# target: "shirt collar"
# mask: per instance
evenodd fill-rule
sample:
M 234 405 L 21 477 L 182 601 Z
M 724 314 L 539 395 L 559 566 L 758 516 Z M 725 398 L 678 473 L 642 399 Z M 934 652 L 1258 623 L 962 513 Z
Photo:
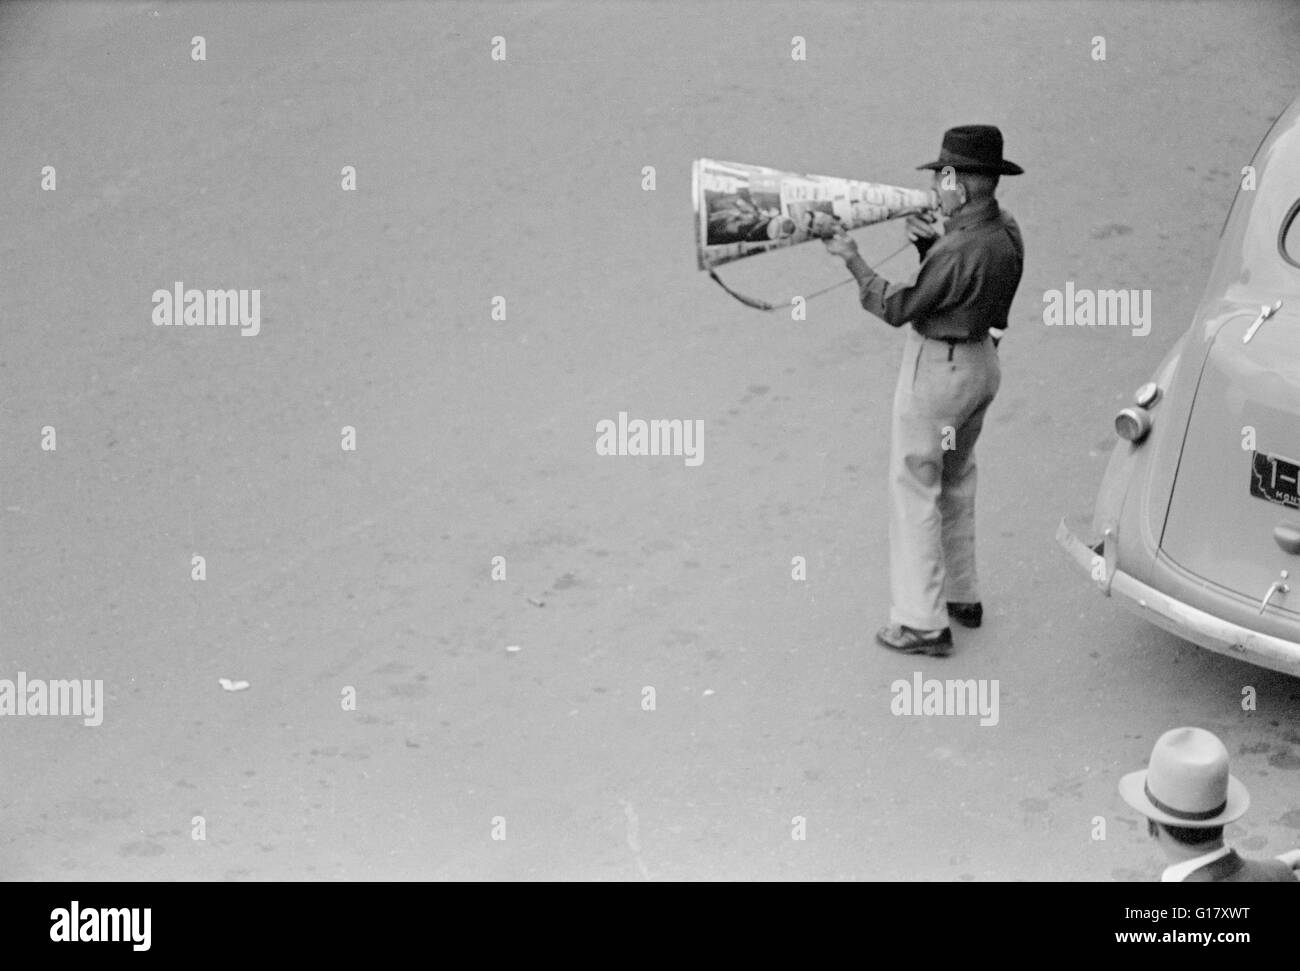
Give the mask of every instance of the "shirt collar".
M 1224 846 L 1211 852 L 1171 866 L 1165 869 L 1162 876 L 1162 882 L 1182 882 L 1193 872 L 1219 859 L 1228 855 L 1231 851 L 1230 847 Z
M 974 204 L 969 204 L 958 213 L 948 218 L 945 223 L 945 230 L 966 228 L 996 218 L 1000 213 L 1000 208 L 995 197 L 991 197 Z

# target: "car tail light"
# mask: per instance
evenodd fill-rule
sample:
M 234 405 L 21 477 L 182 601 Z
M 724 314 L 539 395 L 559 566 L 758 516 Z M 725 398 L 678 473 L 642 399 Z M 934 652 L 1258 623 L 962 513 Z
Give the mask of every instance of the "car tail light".
M 1152 424 L 1150 413 L 1143 407 L 1129 407 L 1121 410 L 1115 418 L 1115 428 L 1119 437 L 1134 443 L 1141 442 L 1150 431 Z

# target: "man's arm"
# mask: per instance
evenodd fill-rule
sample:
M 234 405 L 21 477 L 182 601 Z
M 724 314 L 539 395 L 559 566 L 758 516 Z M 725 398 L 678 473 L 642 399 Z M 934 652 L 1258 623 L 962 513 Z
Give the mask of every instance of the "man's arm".
M 896 328 L 910 321 L 923 318 L 949 301 L 956 281 L 956 259 L 943 250 L 930 253 L 922 264 L 913 282 L 905 284 L 891 283 L 875 272 L 862 258 L 855 243 L 846 232 L 842 232 L 826 242 L 828 250 L 844 258 L 847 267 L 858 282 L 860 303 L 862 307 Z

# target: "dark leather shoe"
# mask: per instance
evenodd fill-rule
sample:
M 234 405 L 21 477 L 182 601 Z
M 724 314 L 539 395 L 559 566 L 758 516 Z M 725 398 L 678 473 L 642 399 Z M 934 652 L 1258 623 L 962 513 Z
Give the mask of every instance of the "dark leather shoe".
M 978 602 L 973 603 L 947 602 L 947 609 L 949 616 L 964 626 L 970 628 L 977 628 L 981 626 L 982 620 L 982 604 Z
M 946 657 L 951 651 L 953 644 L 950 627 L 932 631 L 921 631 L 902 625 L 892 625 L 880 629 L 876 635 L 877 641 L 885 647 L 907 654 L 923 654 L 936 657 Z

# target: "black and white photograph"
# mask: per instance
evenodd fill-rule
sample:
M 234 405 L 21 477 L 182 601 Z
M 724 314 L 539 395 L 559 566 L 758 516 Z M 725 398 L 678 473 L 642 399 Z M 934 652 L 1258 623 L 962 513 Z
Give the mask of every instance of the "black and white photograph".
M 635 884 L 1126 884 L 1133 903 L 1089 920 L 1104 939 L 1250 941 L 1251 921 L 1207 914 L 1153 884 L 1300 880 L 1300 3 L 1278 0 L 734 2 L 597 0 L 30 0 L 0 4 L 0 455 L 0 880 L 11 885 L 496 883 Z M 117 925 L 91 898 L 61 892 L 62 907 L 27 933 L 54 941 L 146 941 L 144 914 Z

